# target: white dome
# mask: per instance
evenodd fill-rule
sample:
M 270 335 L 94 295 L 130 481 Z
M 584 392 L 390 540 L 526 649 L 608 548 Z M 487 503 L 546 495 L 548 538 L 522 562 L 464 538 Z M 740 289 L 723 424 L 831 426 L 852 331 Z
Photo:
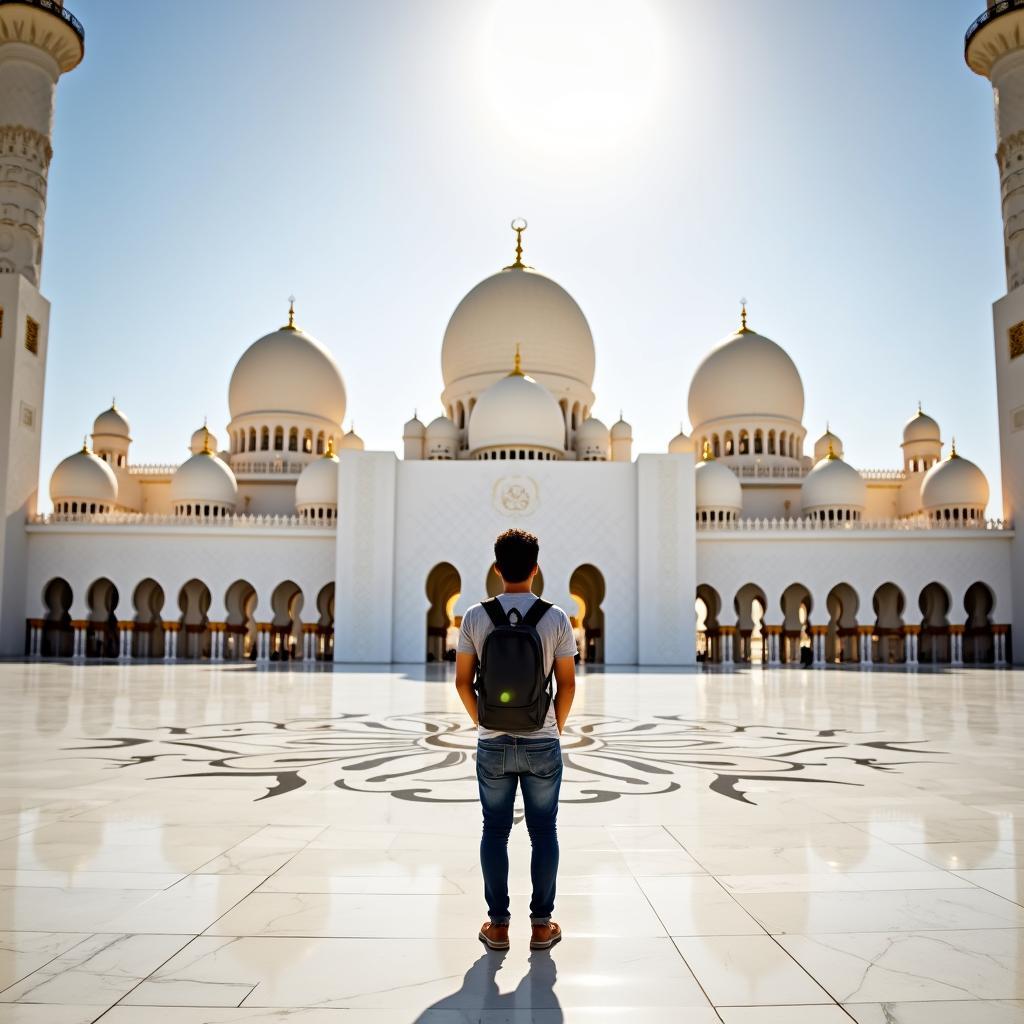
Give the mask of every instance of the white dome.
M 101 413 L 94 421 L 93 430 L 93 435 L 106 435 L 120 437 L 130 441 L 130 425 L 121 411 L 117 408 L 115 403 L 110 408 Z
M 620 413 L 620 418 L 613 424 L 610 430 L 610 436 L 612 440 L 632 440 L 632 429 L 630 424 L 622 418 Z
M 425 436 L 428 441 L 450 441 L 457 445 L 459 438 L 459 430 L 453 421 L 444 416 L 438 416 L 425 429 Z
M 939 425 L 933 418 L 923 413 L 919 406 L 917 413 L 905 424 L 903 432 L 903 444 L 919 441 L 941 442 L 941 435 Z
M 681 428 L 679 433 L 669 442 L 668 449 L 669 454 L 678 454 L 690 452 L 693 446 L 692 440 Z
M 307 506 L 336 507 L 338 487 L 338 457 L 332 454 L 326 454 L 306 465 L 298 477 L 295 488 L 295 505 L 298 510 Z
M 237 483 L 231 468 L 215 454 L 203 451 L 190 457 L 173 474 L 170 486 L 170 494 L 173 505 L 185 503 L 206 503 L 233 507 L 237 501 Z
M 565 427 L 561 409 L 551 393 L 531 377 L 518 373 L 512 373 L 492 385 L 483 392 L 472 412 L 468 429 L 470 451 L 501 446 L 508 447 L 541 448 L 563 451 Z
M 689 418 L 695 430 L 712 420 L 735 417 L 769 417 L 801 422 L 804 408 L 804 393 L 801 378 L 793 361 L 778 344 L 750 330 L 742 329 L 725 339 L 707 355 L 696 370 L 689 389 L 688 406 Z
M 248 414 L 279 413 L 316 417 L 340 425 L 346 415 L 346 391 L 340 371 L 332 355 L 319 341 L 297 328 L 284 327 L 257 340 L 243 354 L 234 368 L 229 385 L 229 408 L 233 419 Z
M 738 512 L 742 510 L 742 489 L 736 474 L 724 464 L 712 459 L 705 459 L 697 463 L 695 471 L 696 508 L 701 509 L 724 509 Z
M 560 285 L 536 271 L 525 269 L 505 269 L 477 284 L 457 306 L 447 326 L 442 347 L 442 373 L 446 388 L 462 378 L 507 372 L 515 346 L 521 343 L 524 358 L 531 371 L 539 376 L 556 375 L 580 382 L 591 388 L 595 367 L 594 341 L 588 324 L 578 304 Z
M 948 458 L 932 466 L 924 476 L 921 486 L 921 505 L 926 512 L 942 508 L 957 508 L 978 509 L 983 513 L 989 501 L 989 486 L 985 475 L 976 464 L 956 454 L 954 450 Z
M 840 438 L 827 428 L 826 432 L 817 439 L 814 444 L 813 455 L 815 463 L 827 458 L 831 449 L 832 454 L 842 460 L 844 453 L 842 442 Z
M 49 495 L 54 502 L 72 500 L 100 503 L 106 506 L 116 505 L 118 494 L 117 478 L 107 463 L 83 447 L 83 449 L 64 459 L 55 469 L 50 479 Z
M 610 432 L 607 426 L 599 419 L 589 416 L 579 427 L 575 433 L 574 444 L 577 453 L 583 460 L 605 460 L 609 457 L 610 445 Z
M 213 452 L 217 451 L 217 439 L 208 429 L 205 424 L 192 434 L 190 441 L 190 449 L 193 454 L 197 454 L 206 450 Z
M 425 434 L 425 427 L 421 420 L 415 414 L 412 419 L 406 422 L 403 429 L 403 439 L 407 439 L 422 438 Z
M 804 479 L 801 490 L 802 509 L 806 512 L 819 509 L 839 508 L 863 511 L 866 506 L 867 488 L 865 481 L 857 470 L 837 456 L 830 458 L 826 456 L 816 464 Z
M 343 434 L 340 444 L 341 449 L 357 450 L 361 451 L 365 449 L 364 443 L 361 437 L 355 433 L 354 428 Z
M 607 444 L 610 439 L 610 430 L 601 420 L 594 417 L 589 417 L 580 425 L 575 434 L 575 438 L 578 445 L 584 443 Z

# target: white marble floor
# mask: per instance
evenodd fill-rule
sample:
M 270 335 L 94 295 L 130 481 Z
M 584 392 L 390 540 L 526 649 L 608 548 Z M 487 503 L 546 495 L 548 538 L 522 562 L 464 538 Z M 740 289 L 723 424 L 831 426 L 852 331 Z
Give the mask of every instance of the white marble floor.
M 295 672 L 209 665 L 121 666 L 5 663 L 0 672 L 0 1024 L 285 1024 L 591 1024 L 622 1021 L 640 1024 L 1024 1024 L 1024 823 L 1024 673 L 995 670 L 922 672 L 761 670 L 717 674 L 610 671 L 585 675 L 563 747 L 566 763 L 559 827 L 562 852 L 557 913 L 567 938 L 550 953 L 528 953 L 528 839 L 520 822 L 512 838 L 513 946 L 508 954 L 487 953 L 474 936 L 483 916 L 472 742 L 449 681 L 418 666 L 384 671 Z

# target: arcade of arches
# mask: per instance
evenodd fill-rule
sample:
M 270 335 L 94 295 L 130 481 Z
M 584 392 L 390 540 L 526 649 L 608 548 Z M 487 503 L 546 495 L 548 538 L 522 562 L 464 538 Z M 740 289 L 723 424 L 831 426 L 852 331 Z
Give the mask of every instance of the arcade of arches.
M 906 594 L 893 582 L 882 583 L 864 600 L 849 583 L 838 583 L 822 597 L 813 595 L 807 587 L 795 581 L 773 600 L 760 586 L 752 582 L 739 587 L 728 613 L 721 594 L 708 584 L 698 585 L 696 600 L 698 661 L 719 664 L 791 664 L 818 665 L 841 664 L 1007 664 L 1010 657 L 1009 627 L 993 621 L 994 596 L 989 586 L 977 581 L 955 598 L 940 582 L 929 583 L 915 596 Z M 953 614 L 958 601 L 963 611 Z
M 140 581 L 124 599 L 110 579 L 101 576 L 88 587 L 86 619 L 71 619 L 74 596 L 70 583 L 60 577 L 49 581 L 44 590 L 45 617 L 28 621 L 27 649 L 33 657 L 107 658 L 120 660 L 307 661 L 333 661 L 334 583 L 328 583 L 317 592 L 308 611 L 302 589 L 292 581 L 282 581 L 264 598 L 272 612 L 270 622 L 259 622 L 254 618 L 260 599 L 254 586 L 244 579 L 233 582 L 223 596 L 224 622 L 209 619 L 214 596 L 209 586 L 200 579 L 189 580 L 170 598 L 159 582 L 149 577 Z
M 453 613 L 455 605 L 461 595 L 462 581 L 457 569 L 449 562 L 441 562 L 428 573 L 425 590 L 429 605 L 426 618 L 426 661 L 454 660 L 461 618 Z M 604 659 L 604 615 L 601 607 L 605 594 L 604 577 L 594 565 L 585 564 L 578 567 L 570 576 L 570 593 L 576 605 L 576 614 L 569 613 L 582 660 L 600 664 Z M 483 588 L 488 599 L 502 592 L 501 579 L 492 568 L 487 574 Z M 538 597 L 543 595 L 545 582 L 542 569 L 538 569 L 531 589 Z

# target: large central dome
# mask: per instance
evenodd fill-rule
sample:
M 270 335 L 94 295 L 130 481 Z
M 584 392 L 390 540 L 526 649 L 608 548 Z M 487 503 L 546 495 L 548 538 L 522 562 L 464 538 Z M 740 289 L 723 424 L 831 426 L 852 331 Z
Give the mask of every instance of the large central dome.
M 474 287 L 457 306 L 446 329 L 442 349 L 442 373 L 446 389 L 467 378 L 486 377 L 486 381 L 474 382 L 472 390 L 480 390 L 506 375 L 517 342 L 521 347 L 524 360 L 536 378 L 563 377 L 592 388 L 595 365 L 594 340 L 584 314 L 571 295 L 550 278 L 526 267 L 506 269 L 487 278 Z
M 714 420 L 753 417 L 777 418 L 801 422 L 804 408 L 804 392 L 799 372 L 789 355 L 777 343 L 744 327 L 724 340 L 706 356 L 695 372 L 689 391 L 688 404 L 689 417 L 695 431 Z
M 330 352 L 317 340 L 296 327 L 286 326 L 255 341 L 243 354 L 236 365 L 229 384 L 229 409 L 233 419 L 253 414 L 278 413 L 315 417 L 340 425 L 345 418 L 346 392 L 340 371 Z

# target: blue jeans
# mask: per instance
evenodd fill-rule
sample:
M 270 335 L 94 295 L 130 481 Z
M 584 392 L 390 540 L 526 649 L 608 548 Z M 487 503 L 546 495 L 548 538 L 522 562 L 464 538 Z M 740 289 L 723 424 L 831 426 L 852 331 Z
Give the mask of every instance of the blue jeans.
M 483 828 L 480 851 L 486 903 L 490 920 L 496 924 L 508 924 L 510 917 L 508 882 L 509 859 L 507 845 L 513 822 L 513 810 L 517 784 L 522 787 L 526 823 L 532 846 L 531 864 L 532 898 L 530 908 L 531 924 L 547 924 L 550 920 L 554 905 L 559 854 L 556 826 L 559 793 L 562 774 L 561 744 L 554 738 L 528 738 L 505 736 L 479 740 L 477 750 L 477 775 L 483 814 Z

